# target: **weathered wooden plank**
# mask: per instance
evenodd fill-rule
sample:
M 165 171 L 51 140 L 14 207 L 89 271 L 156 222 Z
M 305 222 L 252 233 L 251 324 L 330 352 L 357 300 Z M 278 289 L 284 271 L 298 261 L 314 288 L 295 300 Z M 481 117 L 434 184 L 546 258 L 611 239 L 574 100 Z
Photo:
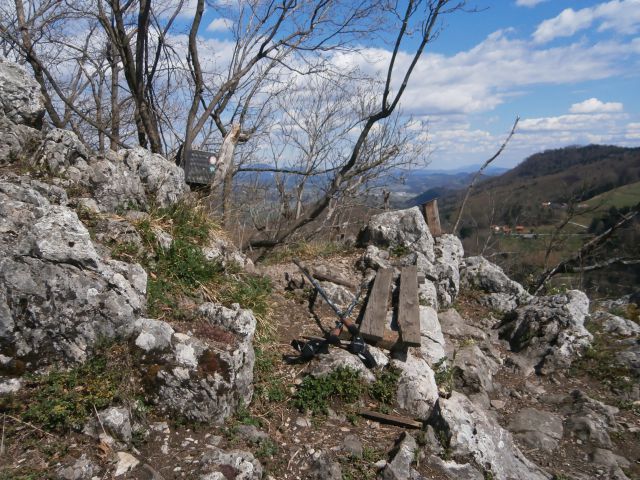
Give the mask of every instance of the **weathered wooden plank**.
M 440 223 L 438 206 L 437 203 L 437 198 L 423 204 L 424 215 L 428 226 L 431 233 L 434 237 L 438 237 L 442 235 L 442 231 Z
M 406 266 L 401 269 L 400 282 L 400 288 L 398 310 L 398 324 L 400 329 L 401 339 L 403 343 L 409 346 L 421 346 L 418 293 L 417 266 Z
M 384 414 L 373 411 L 363 410 L 358 413 L 362 416 L 382 423 L 408 428 L 422 428 L 423 423 L 410 418 L 397 415 Z
M 386 316 L 388 305 L 389 295 L 393 271 L 390 267 L 378 270 L 369 298 L 364 316 L 360 328 L 360 332 L 363 338 L 370 341 L 378 341 L 382 339 L 384 334 Z

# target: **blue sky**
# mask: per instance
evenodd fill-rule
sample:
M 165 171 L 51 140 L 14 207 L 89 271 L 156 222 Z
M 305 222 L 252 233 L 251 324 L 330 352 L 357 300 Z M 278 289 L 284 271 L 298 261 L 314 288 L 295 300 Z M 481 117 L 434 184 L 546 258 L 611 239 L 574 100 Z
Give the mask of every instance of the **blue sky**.
M 404 113 L 412 117 L 416 126 L 425 130 L 420 139 L 429 143 L 430 155 L 428 160 L 433 168 L 456 168 L 463 165 L 481 163 L 499 147 L 517 115 L 521 117 L 520 126 L 509 147 L 494 165 L 512 167 L 529 155 L 550 148 L 593 143 L 640 146 L 640 0 L 595 1 L 591 0 L 477 0 L 468 4 L 478 7 L 475 13 L 458 12 L 445 18 L 444 29 L 436 41 L 429 45 L 417 67 L 402 103 Z M 356 66 L 382 79 L 386 65 L 384 48 L 365 45 L 360 53 L 344 56 L 338 61 Z M 209 9 L 204 18 L 209 38 L 224 39 L 223 20 Z

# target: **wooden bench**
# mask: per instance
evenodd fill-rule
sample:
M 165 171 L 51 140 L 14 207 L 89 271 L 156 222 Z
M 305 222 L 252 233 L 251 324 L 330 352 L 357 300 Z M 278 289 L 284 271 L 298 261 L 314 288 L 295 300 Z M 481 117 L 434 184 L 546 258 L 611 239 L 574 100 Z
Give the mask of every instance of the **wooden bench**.
M 389 309 L 389 300 L 394 269 L 386 268 L 378 271 L 372 287 L 360 327 L 360 332 L 365 340 L 388 348 L 390 344 L 395 343 L 394 334 L 386 328 L 387 313 Z M 417 267 L 413 266 L 401 267 L 397 312 L 398 327 L 400 331 L 399 342 L 406 346 L 421 346 L 418 292 L 418 282 Z

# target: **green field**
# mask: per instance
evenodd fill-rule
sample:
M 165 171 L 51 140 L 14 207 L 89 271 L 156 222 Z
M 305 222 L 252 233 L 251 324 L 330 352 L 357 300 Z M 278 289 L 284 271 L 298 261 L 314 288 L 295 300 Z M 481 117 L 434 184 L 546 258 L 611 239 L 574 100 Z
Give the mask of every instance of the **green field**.
M 598 217 L 608 210 L 612 207 L 621 208 L 635 205 L 640 202 L 640 182 L 628 184 L 595 196 L 584 202 L 580 205 L 587 205 L 589 209 L 597 207 L 597 210 L 576 217 L 576 222 L 584 223 L 588 225 L 594 217 Z

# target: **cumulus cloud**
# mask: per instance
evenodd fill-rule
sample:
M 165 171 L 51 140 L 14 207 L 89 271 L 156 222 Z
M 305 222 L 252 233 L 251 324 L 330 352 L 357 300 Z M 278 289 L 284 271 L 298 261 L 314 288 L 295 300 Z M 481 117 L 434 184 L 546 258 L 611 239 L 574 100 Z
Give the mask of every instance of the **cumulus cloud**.
M 207 31 L 212 32 L 225 32 L 229 30 L 233 25 L 233 21 L 229 19 L 225 18 L 215 18 L 207 27 Z
M 570 113 L 578 114 L 591 113 L 608 113 L 623 112 L 623 104 L 618 102 L 603 102 L 596 98 L 591 98 L 582 102 L 573 104 L 570 108 Z
M 519 6 L 530 7 L 528 8 L 534 7 L 539 4 L 544 2 L 548 0 L 516 0 L 516 5 Z
M 599 23 L 598 31 L 612 30 L 622 34 L 633 34 L 637 32 L 640 26 L 640 0 L 613 0 L 602 4 L 577 10 L 567 8 L 554 18 L 548 19 L 539 24 L 533 35 L 535 43 L 545 43 L 561 37 L 569 37 L 582 30 L 589 28 L 595 23 Z
M 450 56 L 431 53 L 424 55 L 417 64 L 405 95 L 404 109 L 415 115 L 474 113 L 490 111 L 511 98 L 539 85 L 559 85 L 605 79 L 634 69 L 634 64 L 640 51 L 640 38 L 625 43 L 620 41 L 605 41 L 592 44 L 581 42 L 551 48 L 533 44 L 529 41 L 516 38 L 509 30 L 495 32 L 473 48 Z M 339 68 L 356 66 L 363 72 L 383 79 L 390 53 L 381 49 L 364 49 L 359 53 L 343 53 L 333 58 Z M 411 56 L 402 52 L 397 59 L 398 73 L 411 62 Z M 394 86 L 398 86 L 401 78 L 394 78 Z

